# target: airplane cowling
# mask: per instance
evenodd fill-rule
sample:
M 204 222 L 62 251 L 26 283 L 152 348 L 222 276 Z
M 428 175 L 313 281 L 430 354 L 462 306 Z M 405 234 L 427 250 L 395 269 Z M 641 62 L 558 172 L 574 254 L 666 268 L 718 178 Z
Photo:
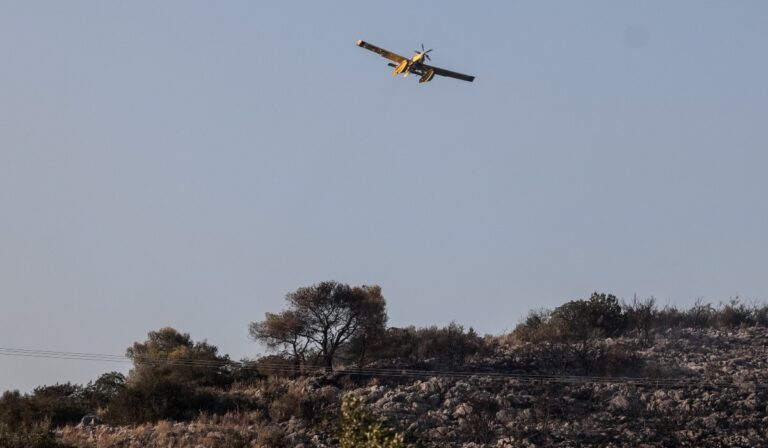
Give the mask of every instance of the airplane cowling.
M 408 60 L 403 60 L 401 63 L 396 66 L 393 72 L 393 76 L 396 75 L 403 73 L 408 67 Z

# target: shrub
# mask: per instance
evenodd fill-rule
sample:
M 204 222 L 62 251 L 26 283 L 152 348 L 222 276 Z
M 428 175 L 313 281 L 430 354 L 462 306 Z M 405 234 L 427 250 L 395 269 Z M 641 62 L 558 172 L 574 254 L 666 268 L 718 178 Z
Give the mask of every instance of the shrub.
M 89 408 L 86 396 L 86 392 L 82 386 L 69 383 L 35 388 L 30 400 L 38 415 L 50 421 L 51 425 L 56 427 L 78 422 L 83 416 L 89 412 Z
M 753 314 L 754 314 L 755 324 L 763 326 L 768 326 L 768 305 L 764 305 L 761 307 L 755 307 Z
M 678 327 L 684 327 L 685 314 L 673 306 L 667 305 L 665 307 L 657 311 L 653 324 L 654 328 L 659 328 L 666 329 Z
M 386 334 L 386 341 L 381 350 L 376 356 L 380 359 L 401 359 L 414 364 L 418 364 L 430 359 L 436 360 L 440 364 L 453 368 L 463 365 L 468 357 L 481 352 L 485 347 L 485 341 L 471 328 L 467 331 L 460 325 L 453 322 L 447 326 L 443 327 L 434 326 L 416 329 L 415 327 L 397 328 L 389 328 Z
M 350 394 L 342 397 L 339 442 L 341 448 L 405 448 L 404 435 L 387 426 L 384 421 L 372 416 L 365 407 L 362 399 L 358 396 Z
M 134 366 L 127 380 L 119 374 L 109 374 L 100 378 L 93 386 L 100 396 L 105 396 L 108 403 L 106 419 L 113 423 L 133 423 L 152 422 L 163 419 L 187 420 L 201 412 L 220 413 L 236 407 L 233 399 L 224 397 L 216 388 L 228 387 L 233 382 L 232 365 L 227 356 L 220 356 L 216 347 L 205 342 L 193 342 L 188 334 L 167 327 L 149 333 L 146 341 L 135 343 L 127 349 L 127 356 L 133 360 Z
M 517 326 L 513 332 L 513 338 L 525 342 L 574 343 L 581 343 L 592 338 L 614 337 L 623 334 L 627 326 L 627 317 L 617 299 L 614 295 L 593 293 L 588 300 L 573 300 L 562 305 L 553 311 L 543 310 L 531 311 L 525 320 Z
M 686 310 L 681 311 L 674 307 L 667 306 L 656 313 L 653 324 L 654 328 L 732 328 L 753 325 L 768 326 L 768 305 L 759 306 L 755 305 L 749 306 L 742 303 L 736 298 L 716 308 L 700 299 L 696 300 L 693 306 Z
M 274 398 L 269 405 L 269 415 L 272 420 L 276 422 L 281 422 L 289 420 L 292 417 L 302 417 L 303 412 L 302 412 L 305 401 L 303 397 L 291 392 L 289 392 Z
M 642 335 L 643 339 L 647 342 L 650 338 L 650 332 L 657 318 L 658 311 L 655 304 L 655 299 L 651 298 L 644 300 L 638 300 L 636 296 L 631 303 L 622 305 L 626 317 L 627 329 L 636 331 Z
M 20 426 L 26 422 L 32 422 L 35 418 L 34 412 L 33 408 L 29 405 L 27 397 L 21 395 L 19 391 L 5 391 L 0 399 L 0 423 L 7 426 L 16 427 Z
M 547 334 L 551 329 L 549 323 L 552 312 L 546 309 L 540 309 L 538 310 L 531 310 L 525 320 L 516 327 L 512 334 L 512 338 L 523 342 L 542 341 L 551 341 L 556 338 Z
M 250 438 L 247 436 L 235 430 L 231 429 L 225 429 L 223 432 L 223 436 L 216 446 L 219 448 L 240 448 L 249 446 Z
M 596 360 L 596 365 L 592 370 L 596 373 L 611 376 L 637 376 L 644 367 L 643 359 L 632 348 L 625 345 L 616 344 L 605 348 L 601 353 L 600 358 Z
M 724 305 L 716 314 L 715 319 L 718 326 L 731 328 L 754 323 L 756 323 L 753 314 L 753 310 L 751 310 L 736 298 L 730 300 L 728 304 Z
M 261 381 L 267 377 L 258 367 L 258 360 L 243 359 L 239 363 L 234 365 L 232 372 L 233 383 L 240 385 L 253 385 Z
M 593 337 L 611 337 L 620 335 L 626 327 L 626 318 L 617 299 L 614 295 L 593 293 L 589 300 L 573 300 L 555 309 L 552 314 L 551 321 L 557 328 L 558 332 L 563 339 L 570 340 L 581 340 Z
M 39 422 L 32 427 L 20 427 L 15 430 L 11 430 L 9 426 L 4 424 L 0 424 L 0 448 L 67 448 L 70 446 L 58 442 L 56 439 L 47 422 Z
M 619 336 L 629 331 L 638 333 L 646 342 L 650 339 L 650 333 L 655 329 L 686 328 L 731 328 L 749 325 L 768 326 L 768 305 L 758 306 L 747 306 L 736 298 L 717 308 L 699 298 L 690 308 L 681 310 L 673 306 L 668 305 L 661 309 L 657 308 L 655 298 L 640 300 L 634 298 L 632 302 L 619 305 L 615 296 L 595 293 L 587 300 L 576 300 L 568 302 L 552 311 L 544 310 L 531 311 L 525 320 L 516 327 L 512 334 L 512 339 L 523 342 L 572 343 L 589 339 Z
M 262 378 L 267 377 L 289 378 L 294 377 L 301 372 L 302 368 L 301 362 L 298 367 L 298 372 L 294 361 L 280 355 L 267 355 L 252 361 L 251 365 L 258 373 Z
M 69 383 L 37 387 L 31 394 L 23 395 L 17 391 L 4 393 L 0 399 L 0 422 L 14 428 L 19 427 L 32 427 L 45 420 L 51 425 L 55 427 L 78 422 L 81 418 L 89 412 L 89 405 L 85 389 L 81 386 Z
M 265 448 L 281 448 L 285 446 L 284 433 L 280 427 L 276 425 L 262 427 L 257 436 L 257 446 Z
M 491 397 L 480 395 L 470 397 L 469 403 L 473 411 L 465 416 L 463 427 L 466 437 L 470 441 L 488 444 L 492 442 L 496 436 L 493 429 L 496 419 L 496 413 L 501 409 L 496 400 Z
M 222 395 L 211 389 L 201 388 L 194 388 L 188 385 L 161 378 L 144 379 L 140 382 L 122 389 L 110 403 L 105 416 L 106 420 L 114 424 L 132 424 L 157 421 L 166 419 L 171 420 L 190 420 L 202 412 L 221 414 L 238 407 L 238 403 Z
M 145 381 L 141 383 L 124 389 L 112 400 L 105 416 L 109 422 L 119 424 L 126 424 L 148 422 L 152 422 L 163 419 L 183 419 L 190 418 L 191 410 L 196 407 L 193 398 L 194 392 L 190 387 L 168 381 Z
M 702 328 L 712 327 L 714 322 L 714 318 L 716 311 L 711 305 L 710 303 L 704 303 L 702 299 L 697 299 L 691 308 L 682 313 L 682 322 L 685 327 Z
M 464 364 L 467 357 L 478 352 L 482 346 L 483 342 L 471 327 L 466 333 L 462 326 L 453 322 L 447 326 L 440 328 L 434 326 L 422 329 L 417 334 L 417 355 L 420 359 L 431 358 L 436 358 L 443 363 L 448 365 L 450 369 Z
M 271 420 L 276 423 L 287 421 L 293 417 L 312 422 L 316 422 L 326 418 L 329 408 L 336 406 L 337 398 L 336 394 L 327 394 L 322 389 L 318 390 L 307 386 L 307 380 L 296 380 L 292 381 L 276 378 L 271 378 L 259 384 L 262 400 L 262 404 L 267 411 Z
M 232 383 L 231 368 L 231 363 L 228 356 L 219 356 L 218 348 L 205 342 L 193 342 L 189 334 L 179 332 L 173 328 L 166 327 L 156 331 L 149 332 L 147 340 L 141 343 L 137 342 L 127 349 L 126 355 L 133 360 L 134 367 L 130 374 L 131 381 L 142 381 L 144 377 L 162 377 L 171 382 L 196 386 L 227 386 Z
M 107 406 L 110 401 L 126 386 L 126 377 L 121 373 L 113 371 L 102 375 L 95 381 L 90 383 L 86 386 L 85 391 L 92 408 L 102 407 Z

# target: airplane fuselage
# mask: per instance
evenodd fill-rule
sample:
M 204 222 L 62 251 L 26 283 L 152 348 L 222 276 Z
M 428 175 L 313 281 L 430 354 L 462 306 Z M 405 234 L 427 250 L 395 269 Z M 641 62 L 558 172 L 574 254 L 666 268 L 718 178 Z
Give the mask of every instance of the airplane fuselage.
M 409 60 L 404 60 L 399 64 L 395 68 L 393 72 L 393 76 L 400 74 L 404 74 L 404 77 L 407 77 L 410 73 L 412 68 L 421 64 L 424 59 L 425 53 L 418 53 Z

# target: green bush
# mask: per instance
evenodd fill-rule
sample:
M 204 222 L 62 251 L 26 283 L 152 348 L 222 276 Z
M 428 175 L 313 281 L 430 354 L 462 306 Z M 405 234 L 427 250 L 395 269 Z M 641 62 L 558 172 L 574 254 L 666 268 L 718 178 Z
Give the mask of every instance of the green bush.
M 194 342 L 188 333 L 180 333 L 175 328 L 166 327 L 156 331 L 149 332 L 147 340 L 143 342 L 136 342 L 126 350 L 126 356 L 133 360 L 134 366 L 129 376 L 132 381 L 142 381 L 143 377 L 161 377 L 175 383 L 193 386 L 200 386 L 225 387 L 232 383 L 232 364 L 227 356 L 219 356 L 217 347 L 205 342 Z
M 552 314 L 550 321 L 555 325 L 560 336 L 566 340 L 582 340 L 592 337 L 613 337 L 622 334 L 626 326 L 626 319 L 618 300 L 614 295 L 593 293 L 589 300 L 577 300 L 571 301 L 555 309 Z
M 109 397 L 107 411 L 105 416 L 108 421 L 121 424 L 151 422 L 163 419 L 176 420 L 189 420 L 201 412 L 222 413 L 234 408 L 238 405 L 222 394 L 221 389 L 230 386 L 233 380 L 232 365 L 227 356 L 220 356 L 216 347 L 205 342 L 193 342 L 188 334 L 167 327 L 148 333 L 148 339 L 141 343 L 137 342 L 127 349 L 127 356 L 133 360 L 134 366 L 126 380 L 120 376 L 102 377 L 93 385 Z
M 589 299 L 573 300 L 562 305 L 553 311 L 541 310 L 530 312 L 526 319 L 515 328 L 512 336 L 516 339 L 524 342 L 579 343 L 594 338 L 614 337 L 623 334 L 627 326 L 627 317 L 617 299 L 614 295 L 593 293 Z
M 405 448 L 404 435 L 387 426 L 382 420 L 374 417 L 369 413 L 360 397 L 350 394 L 342 397 L 340 424 L 339 442 L 341 448 Z

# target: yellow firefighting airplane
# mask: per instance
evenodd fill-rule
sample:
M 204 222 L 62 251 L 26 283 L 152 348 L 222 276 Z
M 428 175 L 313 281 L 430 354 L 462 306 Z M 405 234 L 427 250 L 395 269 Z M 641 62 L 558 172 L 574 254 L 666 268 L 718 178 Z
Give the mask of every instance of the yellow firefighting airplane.
M 361 40 L 357 40 L 357 46 L 361 47 L 376 53 L 394 62 L 387 65 L 394 67 L 393 76 L 403 74 L 405 78 L 411 73 L 421 76 L 418 82 L 423 83 L 431 81 L 435 75 L 450 77 L 470 82 L 476 77 L 459 73 L 428 65 L 423 61 L 432 59 L 428 54 L 433 49 L 425 50 L 423 43 L 421 46 L 421 51 L 415 50 L 415 55 L 410 59 L 399 55 Z

